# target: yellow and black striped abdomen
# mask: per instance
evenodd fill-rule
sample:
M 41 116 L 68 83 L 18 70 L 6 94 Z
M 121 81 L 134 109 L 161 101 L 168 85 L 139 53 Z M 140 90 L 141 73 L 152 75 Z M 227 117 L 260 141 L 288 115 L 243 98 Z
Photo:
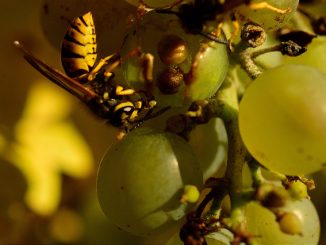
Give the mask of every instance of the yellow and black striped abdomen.
M 95 63 L 97 55 L 97 49 L 95 29 L 93 19 L 90 11 L 82 16 L 75 19 L 71 24 L 67 31 L 62 44 L 61 54 L 62 64 L 64 69 L 66 73 L 69 77 L 77 77 L 82 75 L 88 73 Z

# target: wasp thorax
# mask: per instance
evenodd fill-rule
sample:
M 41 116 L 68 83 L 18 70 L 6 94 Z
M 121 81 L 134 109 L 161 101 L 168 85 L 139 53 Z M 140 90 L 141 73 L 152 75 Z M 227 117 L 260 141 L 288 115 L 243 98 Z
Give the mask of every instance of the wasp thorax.
M 168 65 L 176 65 L 182 63 L 187 58 L 188 54 L 188 45 L 186 41 L 178 36 L 176 35 L 170 34 L 162 37 L 158 44 L 157 48 L 159 56 L 162 62 Z
M 183 73 L 179 67 L 176 67 L 172 66 L 165 69 L 159 74 L 157 82 L 157 85 L 161 92 L 165 94 L 173 94 L 178 92 L 178 89 L 183 82 Z

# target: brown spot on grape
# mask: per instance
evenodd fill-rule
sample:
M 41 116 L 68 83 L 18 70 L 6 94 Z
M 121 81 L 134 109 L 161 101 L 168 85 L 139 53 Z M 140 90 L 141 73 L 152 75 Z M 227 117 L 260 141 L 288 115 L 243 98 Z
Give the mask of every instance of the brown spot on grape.
M 128 224 L 127 223 L 127 228 L 130 228 L 132 226 Z
M 313 156 L 309 155 L 307 155 L 306 158 L 308 161 L 312 161 L 313 160 Z
M 303 153 L 304 150 L 302 149 L 304 148 L 298 147 L 297 150 L 298 153 Z
M 126 188 L 123 186 L 121 186 L 120 189 L 123 190 Z

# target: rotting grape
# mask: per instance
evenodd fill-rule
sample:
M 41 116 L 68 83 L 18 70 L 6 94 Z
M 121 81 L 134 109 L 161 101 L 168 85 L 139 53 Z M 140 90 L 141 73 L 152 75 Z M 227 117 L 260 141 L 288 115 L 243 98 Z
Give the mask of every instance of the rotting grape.
M 326 54 L 326 37 L 319 36 L 313 40 L 311 44 L 309 44 L 307 51 L 301 55 L 297 57 L 295 57 L 283 56 L 283 61 L 287 64 L 300 64 L 309 66 L 314 67 L 320 70 L 325 73 L 326 73 L 326 55 L 320 55 L 322 54 Z
M 160 228 L 166 228 L 183 217 L 189 209 L 189 204 L 181 204 L 179 200 L 181 196 L 185 185 L 191 185 L 200 186 L 202 183 L 202 174 L 198 164 L 190 146 L 180 137 L 174 134 L 148 128 L 139 128 L 131 132 L 121 141 L 109 149 L 102 160 L 98 173 L 97 184 L 98 196 L 102 209 L 111 222 L 124 230 L 137 235 L 144 236 L 154 233 Z
M 248 87 L 240 104 L 239 115 L 239 121 L 240 133 L 245 145 L 251 154 L 262 164 L 268 168 L 289 175 L 298 175 L 307 174 L 322 169 L 326 162 L 326 133 L 324 129 L 326 122 L 326 112 L 325 108 L 326 102 L 326 75 L 315 69 L 299 65 L 284 65 L 265 72 Z
M 295 12 L 298 6 L 299 0 L 253 0 L 247 5 L 244 4 L 236 8 L 235 12 L 236 16 L 239 21 L 244 23 L 249 22 L 253 22 L 257 24 L 262 26 L 266 31 L 272 31 L 280 28 L 286 24 L 291 18 Z M 266 4 L 277 9 L 274 10 L 267 7 Z
M 210 41 L 199 35 L 192 35 L 184 31 L 177 17 L 173 15 L 151 13 L 147 13 L 143 18 L 140 25 L 138 25 L 130 31 L 128 37 L 122 50 L 122 56 L 130 54 L 135 49 L 140 48 L 143 54 L 148 53 L 154 56 L 153 71 L 153 79 L 152 83 L 156 83 L 161 72 L 167 68 L 167 65 L 173 65 L 177 64 L 179 69 L 184 73 L 185 83 L 180 86 L 177 93 L 172 96 L 161 93 L 158 89 L 154 89 L 154 95 L 159 105 L 164 106 L 189 106 L 189 102 L 210 97 L 215 93 L 225 78 L 229 63 L 226 45 Z M 130 57 L 130 56 L 122 62 L 122 67 L 125 80 L 130 86 L 138 88 L 142 86 L 146 80 L 143 75 L 143 71 L 144 67 L 137 56 Z
M 188 46 L 186 41 L 185 41 L 181 38 L 179 36 L 170 34 L 171 35 L 166 35 L 162 37 L 157 46 L 157 48 L 158 54 L 162 62 L 168 65 L 176 65 L 180 64 L 186 60 L 188 53 Z

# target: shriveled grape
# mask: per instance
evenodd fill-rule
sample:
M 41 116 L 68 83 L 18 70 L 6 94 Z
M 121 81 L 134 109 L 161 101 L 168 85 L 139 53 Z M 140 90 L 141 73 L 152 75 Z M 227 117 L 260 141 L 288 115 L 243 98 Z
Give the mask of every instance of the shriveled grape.
M 288 64 L 300 64 L 314 67 L 326 73 L 326 55 L 320 55 L 322 54 L 326 54 L 326 37 L 320 36 L 319 36 L 313 40 L 311 44 L 308 45 L 307 50 L 305 53 L 297 57 L 293 57 L 285 56 L 283 58 L 284 62 Z

